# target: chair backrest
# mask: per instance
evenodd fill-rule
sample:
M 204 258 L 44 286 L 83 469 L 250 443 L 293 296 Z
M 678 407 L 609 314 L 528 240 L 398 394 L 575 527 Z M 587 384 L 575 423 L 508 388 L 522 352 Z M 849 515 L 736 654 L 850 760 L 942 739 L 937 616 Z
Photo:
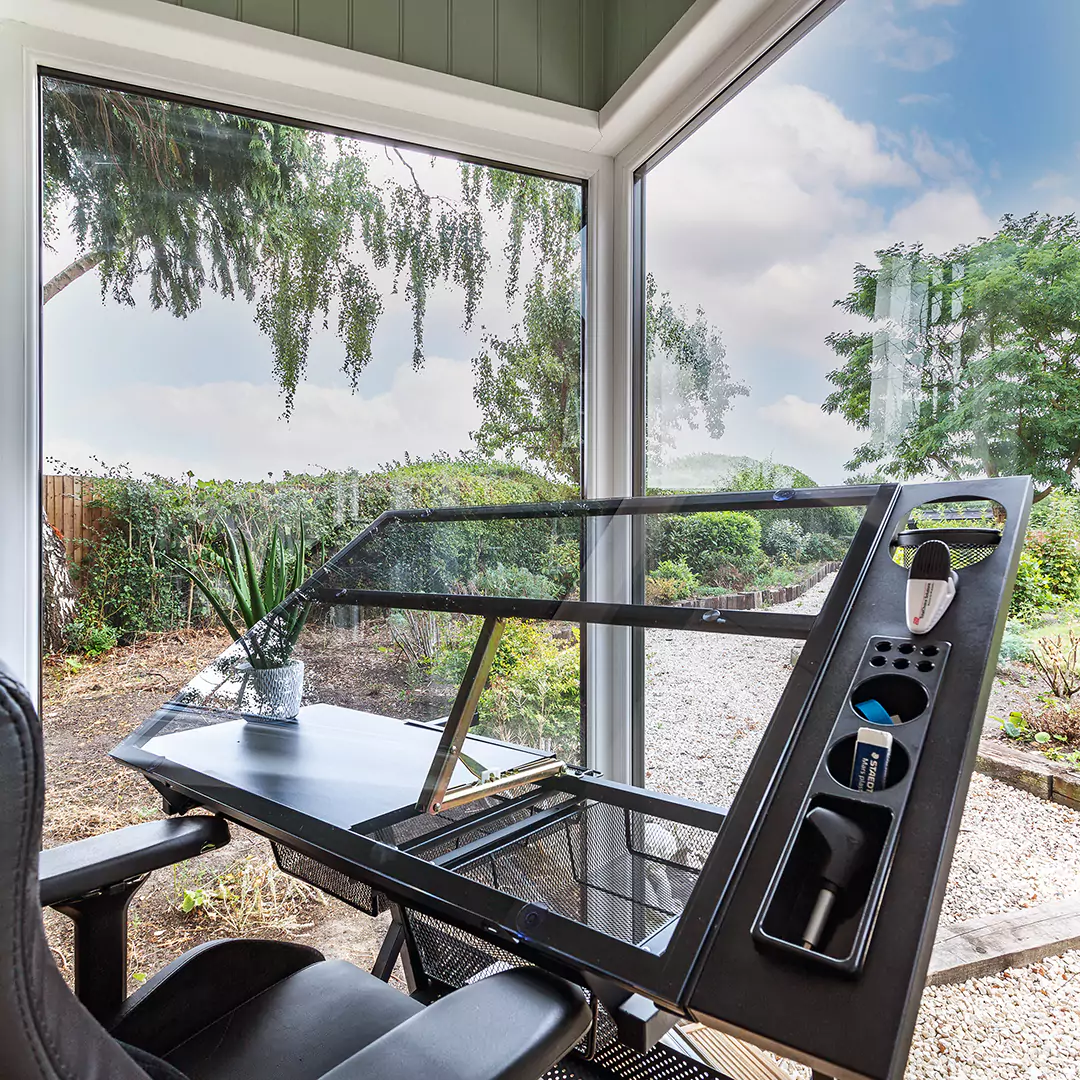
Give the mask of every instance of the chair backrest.
M 74 997 L 57 968 L 45 938 L 41 914 L 38 869 L 44 802 L 44 777 L 42 735 L 36 712 L 24 688 L 0 663 L 0 1075 L 5 1080 L 147 1080 L 147 1076 Z

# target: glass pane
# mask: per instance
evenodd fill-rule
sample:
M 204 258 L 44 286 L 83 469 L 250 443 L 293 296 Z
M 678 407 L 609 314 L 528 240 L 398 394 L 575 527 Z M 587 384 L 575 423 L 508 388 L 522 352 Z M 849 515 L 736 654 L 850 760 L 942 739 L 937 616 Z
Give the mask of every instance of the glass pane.
M 728 557 L 724 525 L 752 512 L 716 509 L 732 502 L 726 495 L 693 500 L 570 501 L 525 507 L 431 508 L 391 512 L 367 528 L 212 661 L 114 752 L 165 781 L 182 774 L 191 792 L 217 791 L 227 800 L 250 794 L 301 815 L 306 823 L 343 828 L 408 850 L 496 890 L 536 903 L 628 943 L 665 949 L 664 933 L 689 900 L 724 817 L 714 810 L 594 781 L 579 763 L 577 646 L 582 625 L 651 627 L 668 664 L 697 663 L 682 684 L 705 689 L 717 673 L 700 662 L 746 648 L 736 629 L 750 621 L 775 649 L 790 651 L 791 617 L 657 601 L 645 605 L 580 599 L 576 585 L 559 577 L 562 562 L 584 563 L 577 538 L 601 536 L 617 523 L 668 544 L 692 535 L 691 552 Z M 410 723 L 371 713 L 363 696 L 377 672 L 370 643 L 380 625 L 410 657 L 426 694 L 400 712 Z M 673 793 L 726 802 L 734 792 L 712 785 L 683 792 L 679 784 L 696 776 L 693 768 L 657 778 Z M 534 832 L 511 841 L 488 831 L 529 823 Z M 730 645 L 699 647 L 694 638 L 729 639 Z M 818 512 L 821 507 L 796 505 L 792 512 Z M 569 546 L 573 559 L 553 557 Z
M 1075 153 L 1080 121 L 1068 104 L 1075 77 L 1063 40 L 1080 26 L 1080 10 L 1067 3 L 895 4 L 848 0 L 644 176 L 646 276 L 644 473 L 647 491 L 763 490 L 901 480 L 1031 474 L 1041 497 L 1034 519 L 1068 546 L 1080 438 L 1069 420 L 1079 406 L 1075 300 L 1080 235 L 1074 214 L 1080 189 Z M 798 654 L 776 640 L 695 637 L 687 647 L 660 630 L 648 632 L 644 649 L 646 775 L 650 784 L 684 793 L 731 797 Z M 789 514 L 781 508 L 730 524 L 725 558 L 649 534 L 642 541 L 646 594 L 796 613 L 819 607 L 858 522 L 854 510 Z M 1058 620 L 1071 601 L 1070 585 L 1032 601 L 1038 569 L 1033 548 L 1022 571 L 1016 637 L 1038 637 L 1039 618 Z M 914 516 L 895 558 L 907 566 L 916 544 L 948 530 L 1001 524 L 953 505 Z M 954 568 L 982 557 L 973 542 L 953 545 Z M 1032 66 L 1003 60 L 1038 56 Z
M 132 772 L 115 768 L 104 755 L 137 724 L 179 693 L 268 710 L 322 709 L 424 722 L 447 716 L 477 628 L 471 616 L 315 604 L 251 654 L 233 640 L 389 509 L 572 501 L 580 496 L 583 185 L 465 162 L 360 136 L 340 136 L 205 105 L 50 76 L 41 79 L 43 294 L 43 424 L 44 712 L 50 752 L 49 845 L 158 815 L 158 796 Z M 414 542 L 411 563 L 372 563 L 369 584 L 512 595 L 574 595 L 581 574 L 576 531 L 564 537 L 545 522 L 539 532 L 509 528 L 480 547 L 468 536 Z M 580 758 L 580 639 L 575 629 L 514 626 L 508 633 L 493 686 L 479 708 L 483 730 Z M 136 934 L 134 972 L 163 962 L 146 931 Z M 278 882 L 265 850 L 252 874 Z M 154 894 L 155 908 L 168 912 L 175 897 Z M 210 926 L 185 909 L 196 935 Z M 191 895 L 218 896 L 210 879 Z

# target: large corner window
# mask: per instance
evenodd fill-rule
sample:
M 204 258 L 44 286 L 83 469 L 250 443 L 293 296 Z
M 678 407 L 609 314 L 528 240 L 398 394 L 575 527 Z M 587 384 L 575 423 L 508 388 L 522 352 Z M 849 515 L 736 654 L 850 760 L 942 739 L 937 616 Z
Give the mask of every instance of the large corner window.
M 46 842 L 67 840 L 73 816 L 108 829 L 153 812 L 151 793 L 132 776 L 110 772 L 110 791 L 79 767 L 83 735 L 105 751 L 123 736 L 127 724 L 173 694 L 259 610 L 229 578 L 244 575 L 247 545 L 267 608 L 390 509 L 544 502 L 581 496 L 581 394 L 584 188 L 578 183 L 475 163 L 412 147 L 46 72 L 40 78 L 43 216 L 43 413 L 44 713 L 57 755 L 49 780 L 66 804 Z M 303 702 L 430 722 L 446 715 L 478 629 L 477 619 L 434 613 L 355 609 L 313 617 L 291 656 L 304 662 Z M 478 713 L 477 731 L 555 751 L 573 763 L 581 758 L 580 635 L 511 622 Z M 580 547 L 550 530 L 495 548 L 464 535 L 438 556 L 447 588 L 507 596 L 575 596 L 580 588 Z
M 918 479 L 1031 474 L 1036 487 L 1036 521 L 1057 521 L 1080 462 L 1080 339 L 1072 290 L 1080 281 L 1078 119 L 1061 89 L 1074 81 L 1062 41 L 1080 17 L 1070 4 L 847 2 L 803 36 L 793 38 L 638 171 L 640 279 L 638 491 L 766 490 Z M 693 656 L 671 633 L 645 633 L 638 652 L 637 768 L 647 785 L 721 804 L 733 797 L 798 656 L 798 642 L 723 635 L 695 637 Z M 855 508 L 785 511 L 782 501 L 766 512 L 691 517 L 639 539 L 645 595 L 658 601 L 813 613 L 819 610 L 860 519 Z M 940 528 L 994 521 L 996 509 L 985 506 L 926 507 L 913 526 Z

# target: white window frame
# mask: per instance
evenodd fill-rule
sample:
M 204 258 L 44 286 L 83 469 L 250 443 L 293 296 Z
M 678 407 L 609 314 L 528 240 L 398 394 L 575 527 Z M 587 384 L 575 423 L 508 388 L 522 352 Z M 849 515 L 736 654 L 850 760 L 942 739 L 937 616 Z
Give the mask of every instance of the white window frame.
M 40 252 L 38 69 L 49 68 L 392 139 L 580 179 L 587 183 L 584 489 L 589 497 L 625 496 L 632 493 L 631 339 L 633 266 L 632 198 L 634 170 L 775 43 L 818 0 L 698 0 L 599 114 L 147 0 L 0 0 L 0 200 L 0 658 L 37 694 L 39 687 L 40 529 Z M 631 652 L 627 630 L 592 626 L 588 635 L 588 764 L 616 780 L 631 780 L 630 684 Z M 612 551 L 610 580 L 624 580 L 629 548 Z

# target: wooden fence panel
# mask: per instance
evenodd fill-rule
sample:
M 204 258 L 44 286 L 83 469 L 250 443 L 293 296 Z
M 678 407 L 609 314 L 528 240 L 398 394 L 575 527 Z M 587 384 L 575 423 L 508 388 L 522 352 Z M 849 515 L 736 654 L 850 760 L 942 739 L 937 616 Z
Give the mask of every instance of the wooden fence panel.
M 76 476 L 45 475 L 42 479 L 42 504 L 48 523 L 63 537 L 67 557 L 77 565 L 81 564 L 85 550 L 85 542 L 96 537 L 101 523 L 107 515 L 102 507 L 88 505 L 93 498 L 92 483 Z

